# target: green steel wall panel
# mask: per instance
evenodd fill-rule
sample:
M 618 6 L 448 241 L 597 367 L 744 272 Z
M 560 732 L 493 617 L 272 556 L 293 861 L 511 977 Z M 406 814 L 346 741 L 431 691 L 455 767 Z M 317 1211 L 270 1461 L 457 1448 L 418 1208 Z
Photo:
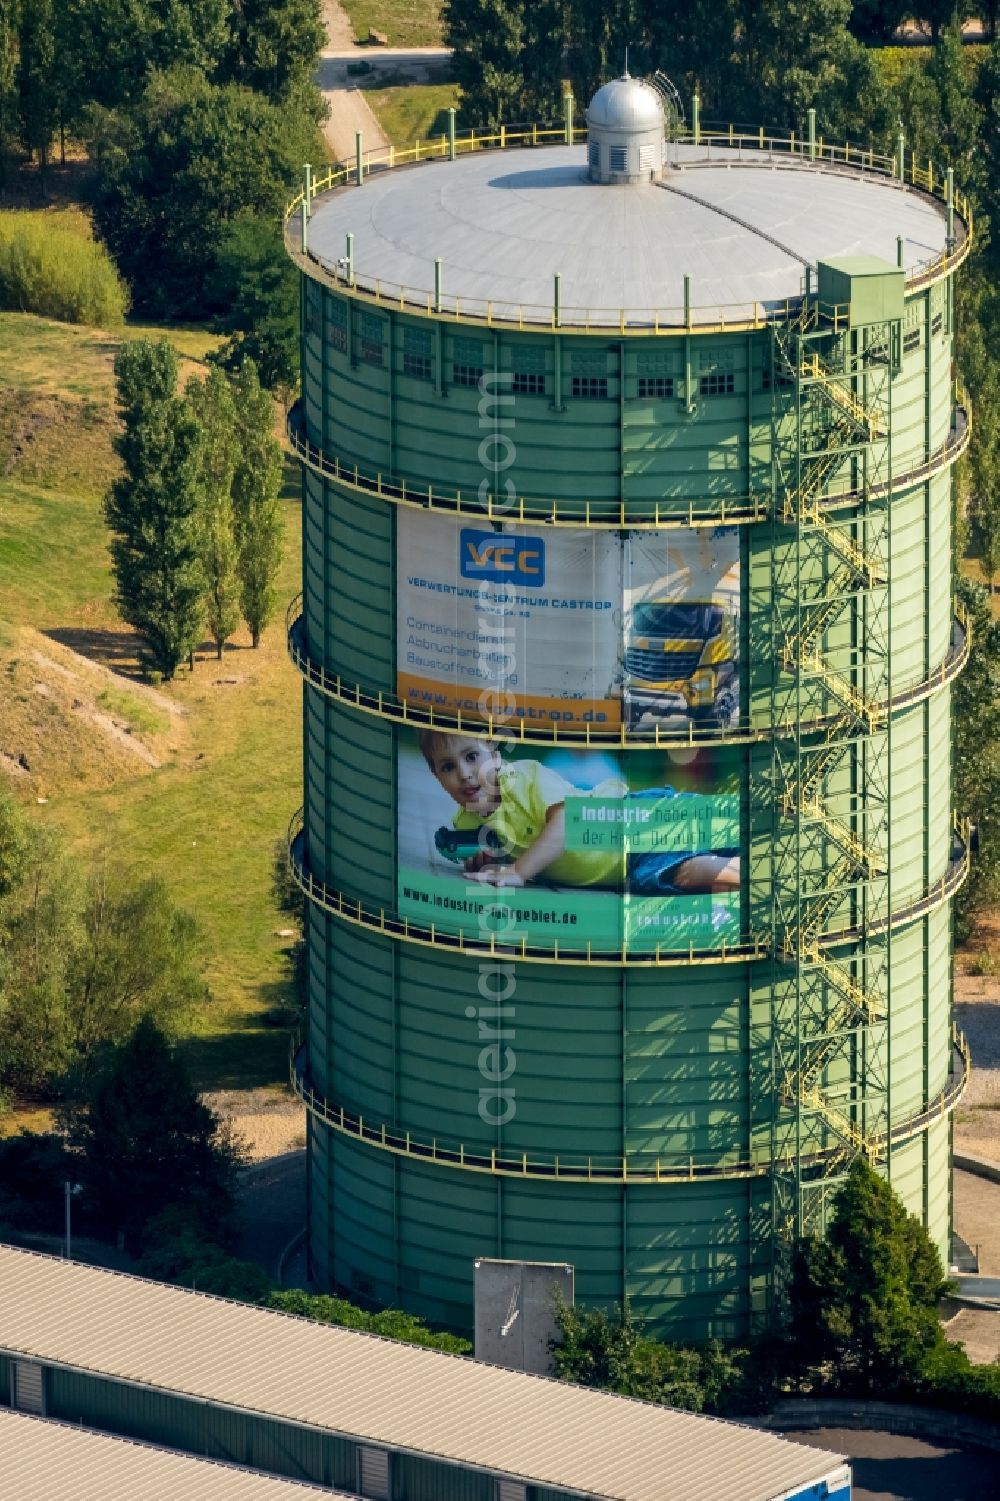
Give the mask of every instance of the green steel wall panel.
M 439 1169 L 399 1158 L 395 1166 L 384 1156 L 331 1131 L 315 1164 L 333 1178 L 332 1207 L 338 1228 L 331 1280 L 350 1294 L 398 1303 L 441 1323 L 464 1329 L 471 1327 L 472 1263 L 477 1254 L 554 1261 L 572 1244 L 578 1298 L 585 1303 L 609 1305 L 627 1296 L 637 1316 L 679 1338 L 695 1338 L 705 1331 L 722 1338 L 746 1333 L 752 1283 L 763 1271 L 757 1237 L 766 1214 L 763 1186 L 742 1181 L 632 1187 L 543 1183 Z M 396 1179 L 396 1201 L 392 1204 L 392 1177 Z
M 647 1154 L 727 1161 L 769 1141 L 772 1002 L 783 966 L 723 966 L 654 972 L 515 965 L 516 1114 L 498 1130 L 479 1115 L 478 961 L 390 940 L 312 912 L 309 927 L 310 1074 L 318 1091 L 355 1112 L 423 1138 L 541 1156 Z M 482 441 L 510 419 L 517 460 L 505 473 L 518 492 L 594 502 L 768 493 L 773 409 L 785 439 L 796 433 L 794 391 L 770 392 L 770 333 L 599 342 L 565 335 L 442 329 L 441 390 L 403 369 L 404 332 L 428 323 L 388 310 L 371 316 L 311 282 L 307 286 L 303 410 L 310 439 L 349 463 L 472 495 L 485 475 Z M 608 1304 L 628 1295 L 651 1326 L 687 1337 L 743 1333 L 768 1304 L 772 1198 L 767 1180 L 616 1187 L 494 1178 L 389 1156 L 318 1126 L 310 1131 L 310 1255 L 317 1280 L 379 1303 L 393 1301 L 456 1327 L 469 1327 L 472 1259 L 481 1254 L 575 1260 L 581 1300 Z M 304 637 L 311 659 L 372 690 L 395 688 L 395 506 L 357 496 L 307 474 L 304 484 Z M 305 711 L 305 849 L 317 877 L 374 907 L 395 905 L 395 732 L 390 725 L 331 704 L 310 688 Z M 826 662 L 849 678 L 868 651 L 860 689 L 879 699 L 928 680 L 951 646 L 951 480 L 947 472 L 891 498 L 890 609 L 884 612 L 891 666 L 867 647 L 882 623 L 878 598 L 832 618 L 822 644 Z M 859 785 L 880 777 L 894 814 L 888 841 L 893 906 L 918 897 L 946 872 L 950 855 L 950 706 L 948 691 L 896 714 L 890 729 L 849 750 L 823 790 L 828 810 L 865 838 L 875 836 L 855 818 Z M 949 912 L 944 908 L 892 936 L 884 980 L 889 1026 L 878 1049 L 893 1123 L 909 1119 L 943 1088 L 951 1064 Z M 903 362 L 892 388 L 892 471 L 903 476 L 942 446 L 951 425 L 951 333 L 940 287 L 909 298 L 903 317 Z M 749 697 L 755 723 L 770 721 L 775 673 L 770 591 L 776 572 L 798 569 L 803 591 L 820 595 L 835 571 L 816 531 L 769 522 L 743 530 Z M 942 1231 L 940 1181 L 947 1172 L 947 1121 L 892 1156 L 912 1208 Z M 502 407 L 455 383 L 456 360 L 509 373 L 518 349 L 540 354 L 547 389 Z M 751 866 L 762 889 L 775 867 L 762 807 L 772 756 L 768 745 L 748 751 L 754 824 Z M 831 709 L 819 680 L 780 675 L 782 715 L 808 717 Z M 829 924 L 859 920 L 881 877 L 867 895 L 855 885 L 830 909 Z M 839 857 L 813 830 L 807 873 L 820 882 Z M 585 369 L 608 380 L 605 400 L 573 398 L 572 376 Z M 697 389 L 702 369 L 732 370 L 733 393 L 704 397 Z M 672 397 L 639 397 L 639 376 L 654 372 L 675 381 Z M 851 1088 L 849 1048 L 824 1070 L 826 1086 Z M 855 541 L 870 548 L 887 515 L 872 503 L 869 537 L 856 524 Z M 845 462 L 830 480 L 831 494 L 851 489 L 858 473 Z M 803 1142 L 829 1146 L 831 1128 L 805 1120 Z M 554 388 L 557 338 L 562 352 L 562 403 Z M 380 346 L 381 362 L 365 357 L 364 343 Z
M 462 1470 L 454 1466 L 400 1453 L 394 1457 L 392 1468 L 393 1501 L 494 1501 L 494 1481 L 491 1476 Z
M 510 964 L 486 985 L 512 984 L 504 1043 L 516 1053 L 514 1118 L 498 1132 L 480 1116 L 481 1091 L 488 1086 L 480 1069 L 480 1053 L 497 1034 L 492 1004 L 481 999 L 480 980 L 498 968 L 472 959 L 395 945 L 317 914 L 312 921 L 312 957 L 327 956 L 312 972 L 311 1014 L 318 1019 L 310 1061 L 315 1087 L 375 1124 L 397 1125 L 420 1140 L 440 1139 L 474 1149 L 617 1159 L 623 1150 L 664 1157 L 664 1164 L 740 1158 L 745 1152 L 749 1132 L 746 973 L 740 966 L 658 974 Z
M 235 1412 L 206 1403 L 106 1380 L 98 1375 L 49 1368 L 47 1374 L 48 1416 L 66 1421 L 212 1458 L 248 1466 L 297 1479 L 334 1487 L 352 1488 L 355 1480 L 355 1445 L 331 1435 L 317 1433 L 261 1415 Z

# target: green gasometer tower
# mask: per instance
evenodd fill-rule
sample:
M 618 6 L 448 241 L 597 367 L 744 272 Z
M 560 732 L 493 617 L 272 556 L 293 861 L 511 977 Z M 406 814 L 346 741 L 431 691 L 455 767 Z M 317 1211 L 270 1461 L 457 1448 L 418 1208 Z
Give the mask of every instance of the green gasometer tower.
M 316 1285 L 468 1329 L 476 1256 L 574 1263 L 579 1301 L 630 1304 L 651 1330 L 676 1337 L 738 1336 L 767 1323 L 796 1234 L 822 1229 L 831 1194 L 859 1154 L 886 1176 L 946 1254 L 950 1227 L 950 1115 L 967 1079 L 968 1054 L 951 1021 L 950 902 L 967 869 L 968 837 L 951 808 L 950 685 L 968 656 L 967 626 L 953 599 L 951 467 L 968 443 L 969 415 L 953 381 L 954 273 L 970 250 L 971 218 L 949 175 L 899 149 L 889 158 L 805 135 L 717 133 L 682 124 L 656 87 L 625 77 L 600 89 L 579 129 L 568 98 L 564 128 L 455 136 L 356 161 L 307 184 L 288 212 L 286 241 L 302 279 L 302 396 L 288 427 L 303 468 L 303 593 L 289 611 L 289 649 L 305 680 L 305 803 L 289 837 L 292 868 L 308 899 L 308 1029 L 292 1072 L 309 1112 L 309 1263 Z M 539 871 L 525 852 L 557 820 L 559 857 Z M 459 785 L 470 754 L 488 791 Z

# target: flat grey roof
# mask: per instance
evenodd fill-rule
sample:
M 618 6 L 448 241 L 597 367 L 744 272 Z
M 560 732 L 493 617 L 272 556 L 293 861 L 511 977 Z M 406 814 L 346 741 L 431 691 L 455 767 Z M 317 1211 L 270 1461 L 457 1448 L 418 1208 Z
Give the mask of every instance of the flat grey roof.
M 738 1495 L 742 1501 L 770 1501 L 846 1471 L 839 1458 L 754 1429 L 485 1365 L 471 1360 L 308 1321 L 0 1245 L 0 1350 L 258 1413 L 603 1501 L 718 1501 L 719 1496 Z
M 123 1439 L 0 1409 L 0 1486 L 10 1501 L 207 1501 L 307 1501 L 310 1495 L 336 1501 L 353 1501 L 344 1494 Z
M 756 153 L 744 157 L 716 147 L 709 162 L 702 148 L 673 148 L 681 169 L 669 170 L 663 184 L 608 186 L 587 181 L 585 146 L 483 153 L 373 173 L 362 186 L 341 188 L 315 201 L 309 228 L 309 252 L 332 265 L 345 254 L 346 232 L 353 232 L 355 273 L 366 287 L 381 279 L 390 291 L 397 284 L 425 294 L 433 291 L 435 258 L 442 258 L 445 297 L 493 303 L 498 317 L 524 303 L 551 309 L 554 274 L 560 274 L 563 309 L 677 309 L 683 305 L 683 277 L 691 275 L 691 304 L 700 311 L 798 297 L 805 266 L 833 256 L 872 254 L 897 264 L 897 236 L 902 236 L 908 270 L 942 252 L 946 239 L 946 213 L 938 203 L 881 175 Z

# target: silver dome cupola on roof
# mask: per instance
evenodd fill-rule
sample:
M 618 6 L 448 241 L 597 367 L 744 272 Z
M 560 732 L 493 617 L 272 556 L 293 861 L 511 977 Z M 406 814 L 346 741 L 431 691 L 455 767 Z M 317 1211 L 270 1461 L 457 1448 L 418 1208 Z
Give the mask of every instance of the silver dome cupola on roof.
M 626 74 L 604 85 L 596 92 L 587 110 L 589 178 L 596 182 L 618 184 L 647 182 L 661 172 L 665 121 L 662 97 L 650 84 Z

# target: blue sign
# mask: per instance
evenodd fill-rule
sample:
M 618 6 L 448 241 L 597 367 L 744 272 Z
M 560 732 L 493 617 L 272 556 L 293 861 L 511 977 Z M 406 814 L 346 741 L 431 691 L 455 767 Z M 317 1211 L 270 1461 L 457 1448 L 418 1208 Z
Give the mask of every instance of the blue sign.
M 460 573 L 463 578 L 500 583 L 509 583 L 525 587 L 540 587 L 544 585 L 544 541 L 540 538 L 462 528 L 460 535 Z

